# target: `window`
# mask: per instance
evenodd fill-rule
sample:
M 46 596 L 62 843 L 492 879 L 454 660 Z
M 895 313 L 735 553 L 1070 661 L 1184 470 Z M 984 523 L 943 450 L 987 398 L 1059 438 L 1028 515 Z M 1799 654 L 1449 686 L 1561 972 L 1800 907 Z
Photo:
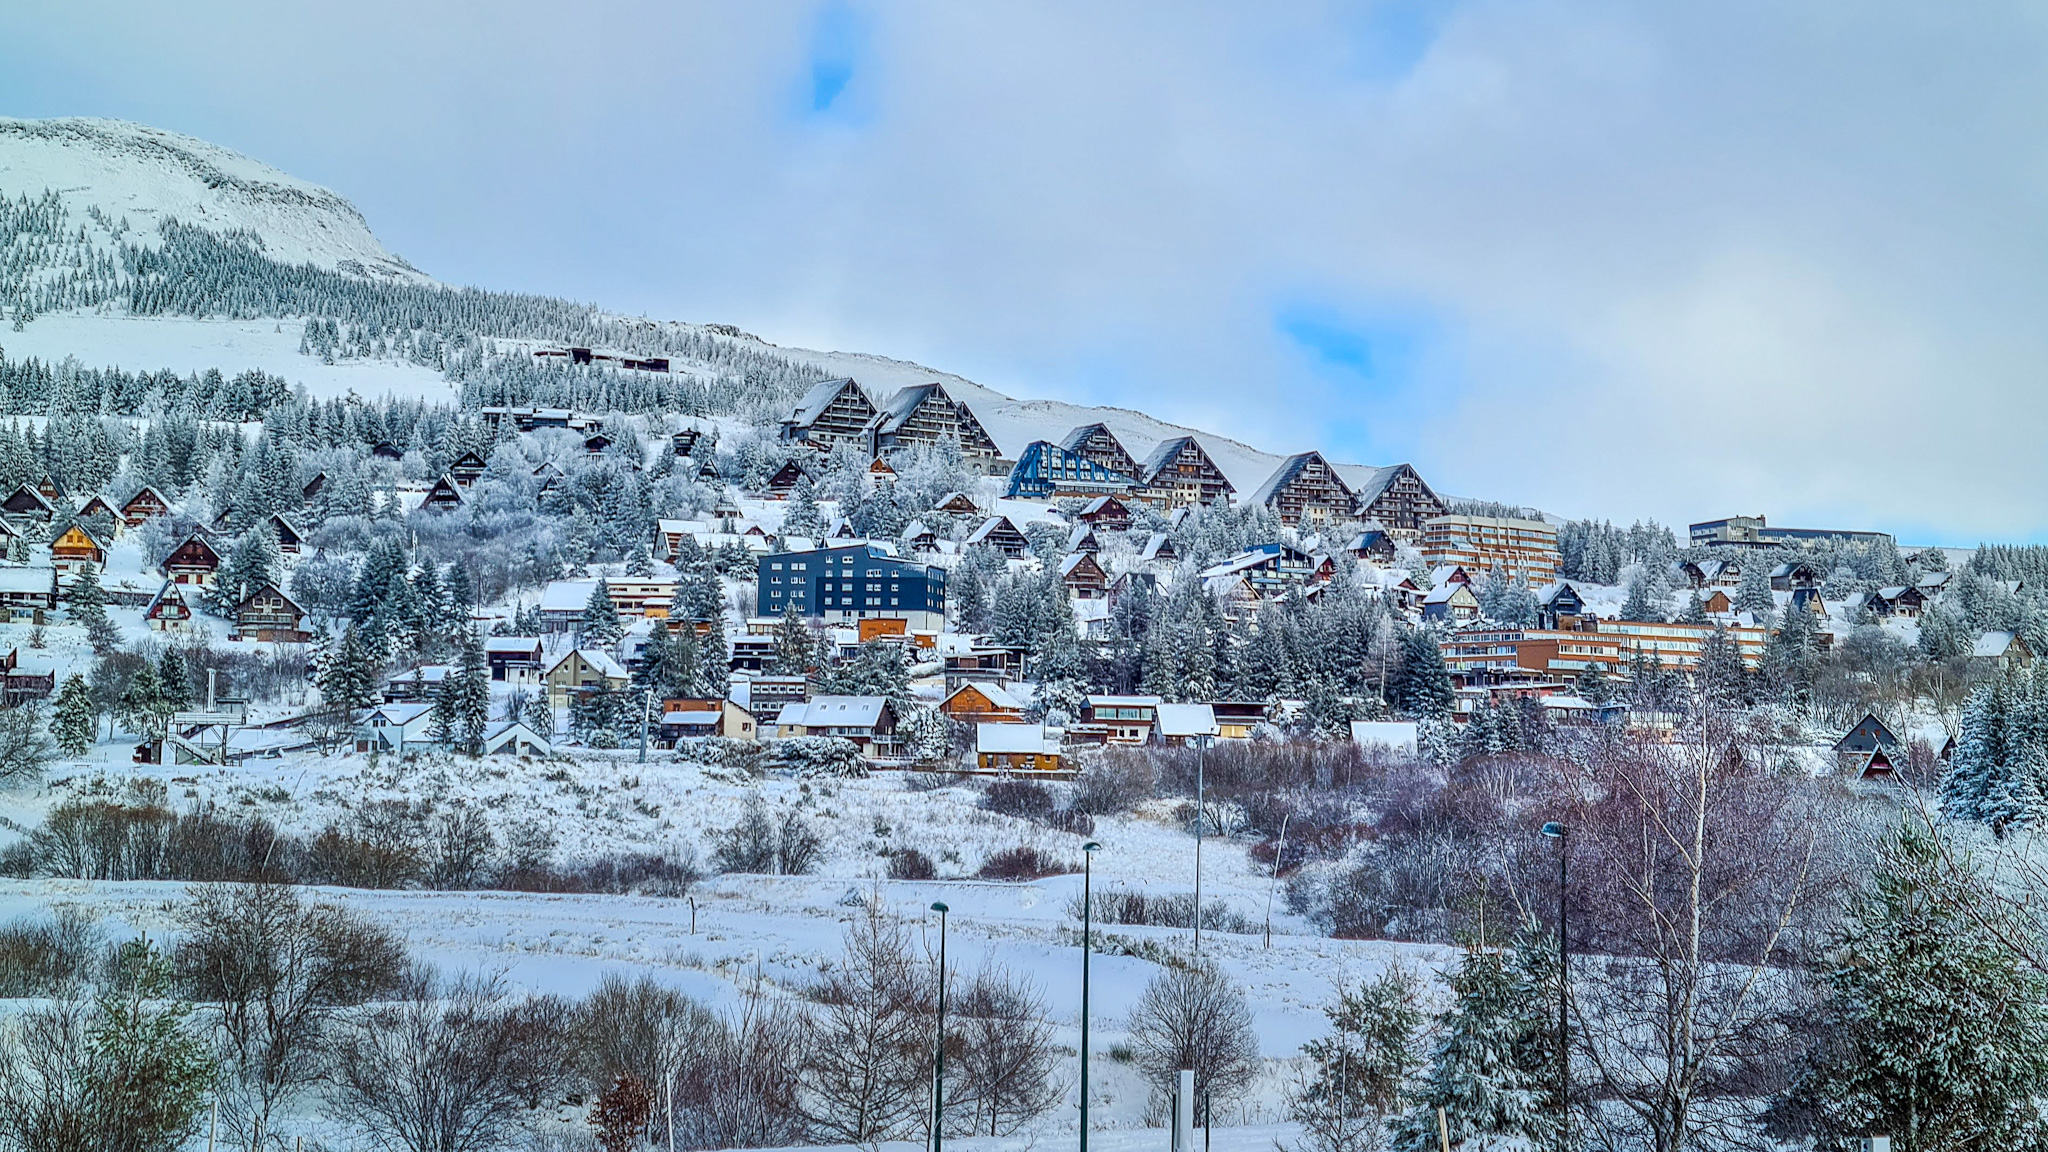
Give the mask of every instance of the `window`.
M 775 562 L 771 564 L 771 569 L 775 571 L 781 571 L 784 565 L 780 562 Z
M 792 563 L 790 566 L 791 570 L 796 571 L 804 571 L 808 569 L 805 563 Z

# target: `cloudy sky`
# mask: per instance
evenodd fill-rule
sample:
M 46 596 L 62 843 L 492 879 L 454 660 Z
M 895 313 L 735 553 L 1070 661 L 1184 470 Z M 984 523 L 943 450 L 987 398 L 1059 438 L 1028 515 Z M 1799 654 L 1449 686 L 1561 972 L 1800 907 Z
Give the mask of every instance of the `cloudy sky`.
M 1624 521 L 1766 512 L 1774 522 L 1889 528 L 1908 541 L 2048 540 L 2048 258 L 2048 8 L 2030 4 L 1365 2 L 1344 4 L 562 3 L 354 0 L 349 6 L 17 0 L 0 7 L 0 113 L 124 117 L 211 139 L 349 195 L 391 249 L 447 281 L 551 292 L 657 317 L 734 323 L 779 343 L 885 353 L 955 371 L 1012 394 L 1131 406 L 1282 452 L 1317 447 L 1358 462 L 1414 461 L 1440 489 Z

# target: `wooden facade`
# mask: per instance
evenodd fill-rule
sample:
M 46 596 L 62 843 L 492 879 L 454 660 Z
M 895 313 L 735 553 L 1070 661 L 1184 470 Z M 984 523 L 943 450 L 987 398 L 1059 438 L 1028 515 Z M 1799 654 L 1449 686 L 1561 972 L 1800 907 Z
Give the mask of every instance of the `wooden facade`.
M 273 585 L 265 584 L 255 589 L 236 609 L 236 638 L 241 640 L 288 643 L 304 643 L 309 634 L 301 628 L 305 613 L 298 605 Z
M 153 631 L 172 633 L 183 633 L 191 630 L 193 626 L 193 611 L 175 582 L 167 579 L 144 610 L 143 617 L 147 627 Z
M 1446 502 L 1434 492 L 1411 465 L 1405 463 L 1379 469 L 1358 495 L 1356 513 L 1361 519 L 1376 520 L 1390 533 L 1399 538 L 1412 538 L 1419 535 L 1424 521 L 1449 512 Z
M 942 385 L 936 382 L 903 389 L 877 410 L 869 428 L 868 450 L 875 455 L 917 444 L 931 445 L 955 443 L 966 461 L 985 470 L 1002 455 L 995 442 L 967 405 L 952 398 Z
M 144 486 L 122 505 L 118 514 L 127 527 L 137 527 L 149 520 L 170 513 L 170 503 L 163 495 L 151 486 Z
M 280 514 L 274 513 L 269 517 L 269 522 L 281 553 L 288 554 L 298 554 L 303 550 L 304 542 L 303 534 L 293 524 Z
M 791 460 L 784 463 L 766 483 L 765 493 L 769 499 L 786 500 L 802 482 L 811 478 L 806 470 L 795 461 Z
M 1127 530 L 1132 524 L 1132 515 L 1127 505 L 1115 495 L 1105 495 L 1093 499 L 1077 513 L 1077 518 L 1095 528 L 1117 531 Z
M 807 443 L 822 450 L 842 444 L 866 447 L 869 439 L 868 430 L 877 413 L 876 407 L 866 391 L 851 378 L 823 382 L 813 387 L 782 425 L 782 437 L 785 441 Z
M 1160 443 L 1141 468 L 1139 496 L 1150 504 L 1160 507 L 1214 504 L 1235 494 L 1235 488 L 1193 437 L 1178 437 Z
M 968 537 L 966 544 L 986 546 L 1007 558 L 1021 558 L 1029 549 L 1029 540 L 1007 517 L 998 515 L 989 518 Z
M 422 509 L 436 511 L 448 511 L 459 507 L 465 502 L 460 487 L 448 476 L 444 475 L 433 483 L 427 491 L 421 503 Z
M 457 484 L 466 488 L 474 484 L 486 471 L 486 461 L 477 453 L 472 451 L 465 453 L 449 465 L 447 473 Z
M 1102 422 L 1075 427 L 1061 443 L 1061 447 L 1095 463 L 1111 472 L 1125 477 L 1135 482 L 1140 476 L 1140 464 Z
M 81 523 L 74 522 L 65 528 L 50 544 L 53 565 L 61 575 L 75 575 L 88 565 L 104 569 L 106 558 L 106 546 Z
M 212 585 L 223 559 L 216 549 L 196 532 L 183 542 L 159 565 L 167 578 L 176 583 L 204 587 Z
M 55 508 L 36 488 L 23 484 L 6 497 L 5 501 L 0 501 L 0 512 L 12 518 L 38 520 L 47 522 L 54 518 Z
M 1356 501 L 1355 494 L 1319 452 L 1311 451 L 1292 456 L 1283 461 L 1254 495 L 1253 502 L 1269 507 L 1283 523 L 1292 526 L 1333 524 L 1351 518 Z
M 1061 579 L 1070 596 L 1077 599 L 1100 599 L 1106 597 L 1109 581 L 1108 576 L 1091 553 L 1079 552 L 1065 558 L 1060 565 Z

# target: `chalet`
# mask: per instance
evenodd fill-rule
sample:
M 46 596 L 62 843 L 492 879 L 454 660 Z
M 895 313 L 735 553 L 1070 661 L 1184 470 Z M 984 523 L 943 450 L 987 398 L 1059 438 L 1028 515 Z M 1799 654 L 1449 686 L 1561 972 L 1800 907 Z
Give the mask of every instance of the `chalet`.
M 35 488 L 23 483 L 0 504 L 0 513 L 16 521 L 33 520 L 47 523 L 54 518 L 56 510 L 50 501 Z
M 1691 588 L 1696 589 L 1706 586 L 1707 581 L 1702 564 L 1690 561 L 1679 560 L 1673 562 L 1671 566 L 1672 574 Z
M 441 687 L 457 670 L 453 665 L 434 664 L 420 666 L 393 676 L 387 681 L 384 690 L 384 698 L 387 703 L 433 701 Z
M 577 648 L 565 652 L 548 668 L 543 677 L 553 703 L 556 707 L 566 706 L 571 697 L 593 693 L 602 690 L 624 690 L 629 680 L 628 672 L 609 654 L 593 648 Z
M 417 747 L 429 744 L 433 707 L 426 702 L 385 703 L 371 710 L 358 726 L 355 741 L 355 750 L 360 753 L 389 752 L 402 755 L 409 744 Z
M 485 473 L 487 465 L 483 457 L 474 451 L 465 453 L 448 466 L 447 475 L 457 484 L 465 488 L 472 486 Z
M 1063 766 L 1061 741 L 1039 724 L 1007 723 L 981 723 L 976 726 L 976 766 L 979 771 L 993 773 L 1032 772 L 1059 772 Z
M 583 445 L 586 455 L 593 456 L 602 455 L 613 447 L 614 443 L 613 439 L 601 433 L 597 433 L 587 437 Z
M 36 482 L 36 491 L 54 506 L 55 502 L 64 498 L 67 494 L 66 489 L 51 476 L 46 474 Z
M 864 756 L 883 757 L 894 755 L 898 748 L 896 711 L 892 702 L 885 696 L 817 696 L 805 702 L 784 705 L 776 720 L 776 735 L 781 738 L 815 736 L 837 737 L 853 742 Z
M 1193 743 L 1206 743 L 1215 739 L 1220 733 L 1217 717 L 1209 703 L 1162 703 L 1158 705 L 1155 735 L 1161 743 L 1170 746 L 1186 746 Z
M 521 756 L 544 756 L 552 754 L 552 743 L 548 736 L 535 731 L 522 721 L 502 721 L 486 730 L 482 751 L 486 755 L 505 753 Z
M 1236 556 L 1205 569 L 1198 574 L 1203 580 L 1219 587 L 1230 578 L 1242 578 L 1262 597 L 1276 596 L 1310 581 L 1317 569 L 1316 559 L 1304 551 L 1281 542 L 1271 542 L 1250 547 Z
M 493 681 L 523 683 L 540 675 L 544 655 L 541 637 L 509 636 L 493 636 L 485 638 L 485 654 Z
M 440 512 L 453 510 L 461 507 L 465 501 L 461 488 L 448 475 L 443 475 L 430 486 L 423 497 L 420 507 L 424 510 Z
M 1131 526 L 1132 516 L 1128 506 L 1114 495 L 1105 495 L 1094 498 L 1076 514 L 1076 518 L 1092 527 L 1115 531 L 1125 531 Z
M 17 647 L 0 658 L 0 699 L 10 708 L 29 700 L 50 698 L 56 687 L 56 669 L 43 658 L 37 659 L 33 666 L 24 666 Z
M 1792 591 L 1817 588 L 1821 582 L 1821 577 L 1815 566 L 1803 561 L 1795 561 L 1781 564 L 1775 567 L 1770 574 L 1771 587 L 1775 591 Z
M 1069 595 L 1074 598 L 1088 600 L 1104 598 L 1107 594 L 1108 577 L 1093 555 L 1087 552 L 1077 552 L 1063 559 L 1059 568 L 1061 580 Z
M 325 472 L 318 472 L 301 487 L 301 499 L 305 502 L 310 502 L 324 490 L 328 483 L 328 478 Z
M 1203 583 L 1204 591 L 1216 604 L 1226 623 L 1253 625 L 1255 631 L 1260 612 L 1267 602 L 1267 598 L 1242 575 L 1229 574 L 1206 578 Z
M 1103 733 L 1110 744 L 1141 745 L 1149 742 L 1156 720 L 1161 697 L 1145 695 L 1089 695 L 1086 700 L 1083 726 L 1093 728 Z
M 1023 646 L 988 643 L 978 643 L 963 647 L 942 649 L 943 670 L 946 684 L 955 685 L 966 682 L 1006 682 L 1019 679 L 1029 649 Z
M 1700 568 L 1705 584 L 1709 586 L 1725 588 L 1739 588 L 1743 573 L 1742 564 L 1736 561 L 1702 561 Z
M 1021 558 L 1029 548 L 1029 540 L 1006 516 L 998 515 L 987 518 L 967 539 L 965 544 L 985 546 L 1008 558 Z
M 51 561 L 61 576 L 75 575 L 88 565 L 101 569 L 105 567 L 107 546 L 83 522 L 74 522 L 62 530 L 50 543 Z
M 1026 445 L 1011 470 L 1005 496 L 1014 499 L 1035 499 L 1085 498 L 1131 491 L 1132 483 L 1129 479 L 1052 442 L 1040 440 Z
M 1355 535 L 1345 549 L 1349 554 L 1358 559 L 1391 564 L 1395 555 L 1395 542 L 1391 534 L 1383 528 L 1369 523 L 1364 530 Z
M 1170 537 L 1165 533 L 1152 533 L 1140 553 L 1140 561 L 1147 563 L 1175 563 L 1178 558 L 1178 553 Z
M 1059 443 L 1060 447 L 1094 463 L 1113 474 L 1135 483 L 1140 473 L 1140 465 L 1103 423 L 1093 423 L 1075 428 Z
M 265 584 L 256 588 L 236 609 L 236 639 L 268 642 L 305 643 L 310 636 L 303 628 L 304 611 L 293 601 L 273 585 Z
M 666 562 L 673 562 L 680 553 L 682 541 L 686 538 L 695 538 L 691 520 L 661 518 L 656 520 L 654 547 L 656 557 Z
M 1692 590 L 1691 594 L 1701 602 L 1701 610 L 1709 615 L 1733 615 L 1733 602 L 1724 588 L 1710 586 Z
M 1356 513 L 1360 518 L 1376 521 L 1390 534 L 1398 538 L 1411 539 L 1419 536 L 1424 521 L 1449 513 L 1447 503 L 1432 490 L 1411 465 L 1404 463 L 1377 469 L 1356 494 Z
M 1448 620 L 1462 622 L 1476 619 L 1480 614 L 1480 606 L 1468 583 L 1442 585 L 1429 591 L 1422 599 L 1422 619 L 1427 620 Z
M 980 513 L 980 509 L 971 498 L 964 493 L 955 491 L 947 494 L 934 505 L 932 512 L 953 515 L 976 515 Z
M 1844 773 L 1867 779 L 1890 776 L 1903 752 L 1903 746 L 1894 733 L 1875 714 L 1867 714 L 1832 746 L 1838 766 Z
M 1430 583 L 1432 587 L 1439 587 L 1449 584 L 1464 584 L 1471 583 L 1471 576 L 1464 566 L 1453 564 L 1435 566 L 1430 573 Z
M 765 493 L 770 500 L 786 500 L 801 483 L 811 479 L 809 474 L 795 459 L 785 462 L 767 481 L 764 488 Z
M 370 453 L 373 458 L 392 461 L 399 461 L 403 459 L 404 451 L 388 441 L 382 441 L 373 446 Z
M 717 482 L 722 480 L 723 476 L 717 465 L 715 457 L 707 455 L 698 465 L 696 476 L 698 480 L 708 482 Z
M 702 430 L 693 426 L 677 431 L 672 435 L 671 444 L 674 455 L 678 457 L 691 457 L 703 436 Z
M 1917 618 L 1924 610 L 1929 598 L 1920 588 L 1910 585 L 1880 588 L 1864 603 L 1875 615 L 1908 618 Z
M 560 480 L 565 474 L 562 469 L 551 461 L 544 461 L 533 469 L 531 474 L 536 478 L 544 481 L 549 480 Z
M 151 519 L 168 514 L 170 510 L 170 503 L 161 493 L 151 486 L 144 486 L 123 504 L 118 513 L 120 519 L 128 527 L 137 527 Z
M 149 630 L 168 633 L 183 633 L 193 630 L 193 613 L 178 584 L 166 579 L 144 609 L 143 618 Z
M 954 399 L 939 382 L 903 388 L 877 409 L 869 424 L 867 448 L 872 457 L 913 445 L 955 444 L 966 462 L 987 471 L 1001 454 L 995 442 L 967 405 Z
M 940 702 L 939 711 L 950 718 L 963 724 L 980 723 L 1024 724 L 1027 703 L 996 682 L 970 682 L 961 684 Z
M 95 494 L 82 505 L 78 513 L 78 519 L 102 518 L 112 522 L 115 533 L 127 525 L 113 506 L 103 495 Z
M 1098 554 L 1101 550 L 1100 541 L 1096 538 L 1093 527 L 1084 523 L 1075 525 L 1069 534 L 1065 549 L 1068 553 L 1083 552 Z
M 786 442 L 804 443 L 823 450 L 842 444 L 866 448 L 869 440 L 868 430 L 878 411 L 867 392 L 853 379 L 843 378 L 823 382 L 813 387 L 802 399 L 789 417 L 782 421 L 781 437 Z
M 868 467 L 867 472 L 868 483 L 871 489 L 886 483 L 892 483 L 897 479 L 898 473 L 885 457 L 877 455 Z
M 1218 739 L 1235 740 L 1250 739 L 1259 725 L 1266 721 L 1270 708 L 1269 703 L 1252 700 L 1226 700 L 1208 702 L 1217 725 Z
M 912 521 L 905 529 L 901 537 L 902 544 L 911 552 L 938 552 L 939 539 L 936 533 L 922 521 Z
M 1972 663 L 1991 670 L 2002 671 L 2030 666 L 2034 655 L 2024 638 L 2011 632 L 1999 631 L 1986 631 L 1979 636 L 1973 646 L 1971 656 Z
M 57 601 L 57 570 L 53 567 L 34 567 L 0 564 L 0 614 L 13 620 L 40 622 L 44 612 L 54 611 Z
M 1235 495 L 1235 488 L 1193 437 L 1176 437 L 1158 444 L 1141 467 L 1138 495 L 1159 508 L 1212 504 Z
M 1563 581 L 1543 587 L 1537 594 L 1538 628 L 1553 630 L 1568 627 L 1585 614 L 1584 599 L 1570 581 Z
M 204 587 L 212 584 L 222 563 L 222 558 L 216 549 L 199 534 L 195 532 L 177 546 L 158 566 L 174 583 Z
M 729 700 L 722 699 L 672 699 L 662 701 L 657 733 L 661 746 L 673 748 L 678 740 L 688 738 L 715 737 L 753 742 L 759 738 L 758 723 L 752 714 Z
M 1292 526 L 1333 524 L 1349 518 L 1357 501 L 1355 495 L 1319 452 L 1309 451 L 1286 458 L 1251 497 L 1251 502 L 1272 509 L 1283 524 Z

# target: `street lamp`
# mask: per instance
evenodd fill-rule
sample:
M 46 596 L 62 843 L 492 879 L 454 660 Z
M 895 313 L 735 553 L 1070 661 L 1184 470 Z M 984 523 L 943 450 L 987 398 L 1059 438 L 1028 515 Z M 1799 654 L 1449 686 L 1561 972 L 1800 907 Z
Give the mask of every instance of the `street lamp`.
M 1079 1152 L 1087 1152 L 1089 1088 L 1088 1068 L 1089 1042 L 1090 951 L 1092 942 L 1092 856 L 1102 848 L 1098 842 L 1090 841 L 1083 845 L 1084 859 L 1084 911 L 1083 964 L 1081 994 L 1080 1067 L 1080 1123 Z
M 1201 864 L 1203 832 L 1205 821 L 1204 794 L 1204 783 L 1206 752 L 1210 739 L 1207 735 L 1196 736 L 1198 751 L 1197 782 L 1197 801 L 1195 817 L 1195 833 L 1193 939 L 1194 951 L 1199 956 L 1201 949 L 1202 884 L 1202 869 Z
M 942 902 L 935 902 L 929 907 L 940 914 L 940 932 L 938 998 L 938 1023 L 934 1088 L 934 1108 L 932 1152 L 941 1152 L 943 1136 L 944 1027 L 946 1010 L 946 934 L 948 906 Z
M 1568 827 L 1562 823 L 1553 821 L 1543 824 L 1541 835 L 1558 840 L 1560 885 L 1558 906 L 1559 962 L 1558 1083 L 1560 1114 L 1559 1149 L 1569 1149 L 1569 1109 L 1568 1096 L 1569 1074 L 1568 1031 L 1568 948 L 1567 941 Z

